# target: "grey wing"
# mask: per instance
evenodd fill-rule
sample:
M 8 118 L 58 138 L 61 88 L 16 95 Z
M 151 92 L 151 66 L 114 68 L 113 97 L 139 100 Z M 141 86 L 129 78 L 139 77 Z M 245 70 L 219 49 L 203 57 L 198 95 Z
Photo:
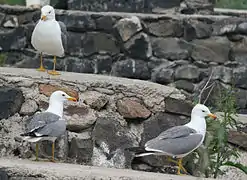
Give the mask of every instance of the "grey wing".
M 172 128 L 171 128 L 163 132 L 157 137 L 149 141 L 145 144 L 145 148 L 149 150 L 152 149 L 153 151 L 162 152 L 174 155 L 178 155 L 185 154 L 195 149 L 200 143 L 203 137 L 204 136 L 198 133 L 193 129 L 185 126 L 177 126 Z
M 66 26 L 63 22 L 59 21 L 58 21 L 61 31 L 61 33 L 62 43 L 66 53 L 67 50 L 67 44 L 68 34 Z
M 28 124 L 27 125 L 27 131 L 30 132 L 41 127 L 45 126 L 45 125 L 59 120 L 60 117 L 58 115 L 48 112 L 43 112 L 35 114 Z
M 64 120 L 58 120 L 58 121 L 50 123 L 51 124 L 47 124 L 42 127 L 41 127 L 35 131 L 36 136 L 45 136 L 58 137 L 62 135 L 63 135 L 66 130 L 66 124 Z
M 186 126 L 177 126 L 173 127 L 162 132 L 157 138 L 161 139 L 172 138 L 176 138 L 180 137 L 187 136 L 192 133 L 196 133 L 197 132 L 193 129 Z

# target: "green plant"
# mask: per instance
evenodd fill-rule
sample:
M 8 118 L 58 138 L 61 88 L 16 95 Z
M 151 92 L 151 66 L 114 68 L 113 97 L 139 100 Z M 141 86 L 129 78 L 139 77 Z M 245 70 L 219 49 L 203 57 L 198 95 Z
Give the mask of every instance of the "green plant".
M 247 0 L 216 0 L 216 7 L 221 8 L 237 9 L 247 9 Z
M 0 67 L 2 67 L 4 65 L 7 58 L 7 55 L 4 53 L 0 53 Z

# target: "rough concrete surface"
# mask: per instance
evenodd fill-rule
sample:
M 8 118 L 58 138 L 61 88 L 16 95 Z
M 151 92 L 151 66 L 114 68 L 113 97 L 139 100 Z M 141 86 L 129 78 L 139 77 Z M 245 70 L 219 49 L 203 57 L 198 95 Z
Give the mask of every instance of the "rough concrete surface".
M 10 176 L 12 175 L 22 177 L 38 177 L 43 178 L 48 180 L 65 179 L 71 179 L 76 180 L 74 179 L 87 180 L 182 180 L 202 180 L 206 178 L 200 178 L 189 176 L 165 175 L 166 174 L 153 173 L 141 172 L 130 170 L 124 170 L 109 168 L 103 168 L 86 166 L 60 163 L 40 162 L 36 162 L 27 160 L 15 159 L 0 159 L 0 168 L 3 168 Z

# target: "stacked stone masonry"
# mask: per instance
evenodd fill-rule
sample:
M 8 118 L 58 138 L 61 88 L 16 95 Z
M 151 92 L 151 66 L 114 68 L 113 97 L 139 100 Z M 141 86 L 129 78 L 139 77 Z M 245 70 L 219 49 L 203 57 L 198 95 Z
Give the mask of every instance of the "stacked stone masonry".
M 214 105 L 215 99 L 217 96 L 217 88 L 225 88 L 234 83 L 237 93 L 237 99 L 238 107 L 240 112 L 245 112 L 247 104 L 247 68 L 246 64 L 247 50 L 247 40 L 246 36 L 247 28 L 247 23 L 246 18 L 242 16 L 238 17 L 218 15 L 198 15 L 164 14 L 157 15 L 151 14 L 113 13 L 115 12 L 104 13 L 57 10 L 57 20 L 63 21 L 66 25 L 68 30 L 68 46 L 65 57 L 58 60 L 57 70 L 73 72 L 101 74 L 145 80 L 152 81 L 160 84 L 172 86 L 182 90 L 187 94 L 187 98 L 193 101 L 204 84 L 213 69 L 213 80 L 218 82 L 208 102 L 210 105 Z M 0 62 L 0 66 L 27 68 L 37 68 L 39 65 L 39 58 L 35 51 L 30 43 L 31 34 L 34 27 L 40 16 L 39 10 L 28 9 L 23 7 L 0 6 L 0 47 L 1 51 Z M 52 57 L 45 57 L 45 67 L 52 68 L 53 61 Z

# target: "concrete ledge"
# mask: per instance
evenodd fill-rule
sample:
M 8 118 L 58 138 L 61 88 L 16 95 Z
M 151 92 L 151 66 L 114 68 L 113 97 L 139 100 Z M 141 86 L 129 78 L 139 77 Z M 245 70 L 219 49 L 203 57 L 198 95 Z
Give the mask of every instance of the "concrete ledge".
M 35 162 L 26 160 L 14 159 L 0 159 L 0 169 L 7 173 L 9 177 L 24 178 L 32 177 L 33 180 L 38 179 L 55 180 L 59 179 L 59 180 L 63 179 L 70 180 L 70 179 L 77 180 L 108 180 L 182 180 L 180 179 L 187 180 L 202 180 L 206 178 L 201 178 L 189 176 L 184 176 L 170 175 L 155 173 L 141 172 L 130 170 L 115 169 L 94 167 L 86 166 L 71 164 L 55 163 L 45 162 Z

